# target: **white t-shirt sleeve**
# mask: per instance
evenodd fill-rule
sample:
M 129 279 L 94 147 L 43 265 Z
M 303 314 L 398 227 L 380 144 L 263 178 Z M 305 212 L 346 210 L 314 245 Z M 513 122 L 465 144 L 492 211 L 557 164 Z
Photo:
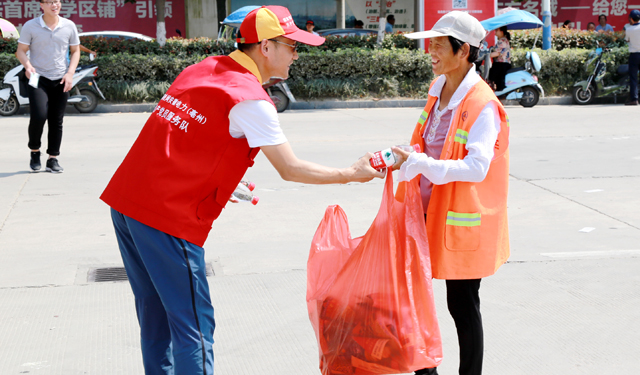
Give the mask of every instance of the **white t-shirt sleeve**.
M 412 153 L 400 169 L 399 181 L 408 181 L 421 173 L 433 183 L 439 185 L 455 181 L 472 182 L 482 182 L 487 174 L 494 155 L 494 148 L 500 129 L 500 113 L 496 103 L 492 101 L 485 106 L 470 130 L 466 147 L 468 154 L 463 160 L 436 160 L 423 153 Z
M 70 42 L 70 46 L 73 46 L 80 45 L 79 35 L 77 29 L 77 27 L 75 23 L 71 21 L 68 21 L 71 23 L 72 27 L 72 34 L 71 34 L 69 42 Z
M 18 38 L 18 43 L 22 44 L 29 45 L 31 44 L 32 34 L 31 23 L 27 22 L 21 30 L 19 40 Z
M 231 110 L 229 114 L 230 125 L 229 128 L 230 135 L 234 138 L 247 138 L 250 147 L 254 148 L 264 146 L 279 145 L 288 142 L 280 126 L 279 120 L 276 108 L 270 102 L 263 100 L 246 100 L 235 105 Z

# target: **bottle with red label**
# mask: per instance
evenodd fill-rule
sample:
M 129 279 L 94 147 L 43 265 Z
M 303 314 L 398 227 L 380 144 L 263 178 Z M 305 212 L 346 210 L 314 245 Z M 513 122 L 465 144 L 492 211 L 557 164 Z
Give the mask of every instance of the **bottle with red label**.
M 375 152 L 370 160 L 370 163 L 373 168 L 379 170 L 385 168 L 391 167 L 396 163 L 400 156 L 394 153 L 391 148 L 390 148 Z M 419 152 L 421 151 L 419 143 L 412 146 L 408 145 L 400 145 L 394 146 L 408 152 Z
M 252 191 L 255 189 L 255 185 L 253 182 L 245 181 L 244 180 L 239 183 L 237 188 L 232 194 L 229 200 L 234 203 L 243 202 L 249 202 L 255 205 L 259 202 L 259 197 L 253 195 Z

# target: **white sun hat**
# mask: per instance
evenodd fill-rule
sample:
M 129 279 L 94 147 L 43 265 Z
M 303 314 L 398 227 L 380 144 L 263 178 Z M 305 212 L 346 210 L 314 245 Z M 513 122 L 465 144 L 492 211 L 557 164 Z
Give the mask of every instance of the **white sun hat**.
M 439 19 L 435 24 L 431 30 L 405 34 L 405 37 L 412 39 L 422 39 L 445 36 L 450 36 L 467 43 L 475 47 L 480 47 L 481 42 L 486 37 L 486 32 L 481 24 L 476 18 L 465 12 L 459 11 L 451 11 Z

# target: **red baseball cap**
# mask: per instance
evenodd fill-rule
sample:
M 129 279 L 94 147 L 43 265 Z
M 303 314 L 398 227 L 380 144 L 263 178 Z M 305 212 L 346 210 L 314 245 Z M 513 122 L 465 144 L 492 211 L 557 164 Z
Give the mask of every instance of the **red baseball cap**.
M 258 43 L 266 39 L 271 39 L 279 36 L 283 36 L 292 40 L 305 44 L 314 46 L 318 46 L 324 43 L 325 38 L 321 37 L 300 29 L 296 26 L 288 9 L 282 6 L 263 6 L 252 11 L 246 16 L 239 29 L 241 37 L 237 39 L 237 43 Z

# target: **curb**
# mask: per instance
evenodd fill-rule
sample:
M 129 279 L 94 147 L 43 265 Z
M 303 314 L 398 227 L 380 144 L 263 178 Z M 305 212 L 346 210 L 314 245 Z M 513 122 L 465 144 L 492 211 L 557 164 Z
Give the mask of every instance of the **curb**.
M 328 109 L 370 108 L 393 108 L 416 107 L 425 107 L 427 99 L 417 99 L 415 100 L 380 100 L 344 101 L 336 100 L 314 101 L 307 102 L 303 101 L 298 101 L 290 104 L 288 109 L 293 110 Z M 537 105 L 569 105 L 573 104 L 573 99 L 567 95 L 562 97 L 546 97 L 540 99 Z M 520 106 L 519 102 L 514 100 L 502 100 L 503 105 L 512 106 Z
M 381 100 L 330 100 L 308 101 L 297 101 L 289 104 L 288 110 L 315 110 L 338 109 L 399 108 L 422 108 L 426 105 L 427 99 L 410 99 L 388 100 L 383 99 Z M 93 113 L 118 113 L 141 112 L 151 112 L 155 107 L 156 103 L 122 104 L 113 104 L 105 103 L 98 106 Z M 541 98 L 537 105 L 569 105 L 573 104 L 572 97 L 549 97 Z M 502 100 L 503 105 L 512 106 L 521 106 L 516 100 Z M 78 113 L 73 107 L 68 107 L 67 114 Z
M 126 104 L 122 104 L 100 103 L 96 109 L 93 113 L 137 113 L 152 112 L 158 103 L 144 103 Z M 78 111 L 72 107 L 68 107 L 66 113 L 73 113 L 78 114 Z
M 409 99 L 387 100 L 383 99 L 381 100 L 330 100 L 308 101 L 298 101 L 290 103 L 288 110 L 310 110 L 380 108 L 422 108 L 426 105 L 427 99 Z M 93 113 L 139 113 L 152 112 L 156 105 L 155 103 L 116 104 L 110 103 L 100 103 Z M 545 105 L 574 105 L 572 97 L 568 96 L 550 97 L 541 98 L 536 106 Z M 623 104 L 625 100 L 616 100 L 612 97 L 604 97 L 595 99 L 593 104 Z M 516 100 L 501 100 L 502 104 L 506 106 L 521 106 Z M 72 106 L 67 106 L 65 113 L 69 115 L 76 115 L 81 114 Z M 29 114 L 28 107 L 22 107 L 17 114 Z

